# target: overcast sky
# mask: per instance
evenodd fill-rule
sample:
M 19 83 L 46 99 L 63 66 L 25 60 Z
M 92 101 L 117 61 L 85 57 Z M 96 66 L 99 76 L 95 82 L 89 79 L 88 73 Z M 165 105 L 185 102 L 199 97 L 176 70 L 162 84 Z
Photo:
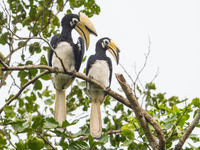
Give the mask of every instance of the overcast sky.
M 99 16 L 95 16 L 91 19 L 94 23 L 99 36 L 97 37 L 91 37 L 91 44 L 89 49 L 88 56 L 92 53 L 94 53 L 95 44 L 98 39 L 102 37 L 107 36 L 113 39 L 117 43 L 121 50 L 120 57 L 120 63 L 124 66 L 134 79 L 135 75 L 134 67 L 135 65 L 138 71 L 144 63 L 145 58 L 145 54 L 148 50 L 148 37 L 150 37 L 151 43 L 151 50 L 147 66 L 141 76 L 141 79 L 144 83 L 152 80 L 158 69 L 159 69 L 159 74 L 155 81 L 158 91 L 167 92 L 168 96 L 178 95 L 182 98 L 190 98 L 199 97 L 200 73 L 200 58 L 200 10 L 199 8 L 200 4 L 200 0 L 122 0 L 105 0 L 103 1 L 97 1 L 101 8 L 101 12 Z M 121 73 L 121 66 L 114 66 L 115 68 L 114 73 Z M 115 85 L 116 80 L 113 80 L 114 84 L 111 86 Z

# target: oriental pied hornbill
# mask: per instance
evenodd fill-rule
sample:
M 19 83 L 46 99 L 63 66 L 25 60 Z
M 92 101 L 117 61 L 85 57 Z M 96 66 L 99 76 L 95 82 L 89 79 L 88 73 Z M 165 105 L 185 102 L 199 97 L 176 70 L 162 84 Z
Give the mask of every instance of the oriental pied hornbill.
M 51 66 L 57 69 L 74 71 L 79 71 L 80 66 L 82 61 L 85 49 L 84 42 L 86 46 L 86 50 L 88 49 L 90 41 L 89 34 L 93 34 L 97 36 L 97 34 L 93 24 L 92 23 L 88 18 L 88 17 L 81 13 L 78 14 L 80 15 L 73 14 L 69 14 L 64 16 L 61 22 L 62 27 L 62 31 L 59 37 L 55 35 L 56 36 L 53 36 L 50 43 L 54 50 L 50 49 L 49 50 L 49 56 L 48 60 L 49 62 L 49 66 Z M 56 90 L 55 112 L 55 119 L 59 124 L 61 126 L 63 121 L 66 119 L 66 110 L 65 89 L 67 88 L 71 85 L 74 79 L 75 78 L 71 76 L 66 74 L 53 73 L 52 72 L 51 77 L 54 87 Z M 74 28 L 80 35 L 76 44 L 73 41 L 71 33 Z M 63 67 L 64 64 L 65 69 Z
M 110 58 L 106 56 L 106 52 L 107 50 L 113 55 L 118 65 L 119 59 L 119 53 L 120 51 L 116 44 L 109 38 L 106 37 L 101 39 L 96 43 L 96 53 L 93 55 L 89 57 L 87 64 L 86 71 L 86 75 L 90 77 L 91 78 L 95 79 L 101 83 L 106 87 L 110 87 L 112 75 L 112 63 Z M 102 129 L 101 116 L 100 106 L 103 102 L 105 97 L 105 94 L 103 90 L 95 85 L 90 83 L 87 83 L 88 94 L 91 100 L 91 104 L 90 125 L 90 133 L 93 138 L 100 138 L 102 133 Z

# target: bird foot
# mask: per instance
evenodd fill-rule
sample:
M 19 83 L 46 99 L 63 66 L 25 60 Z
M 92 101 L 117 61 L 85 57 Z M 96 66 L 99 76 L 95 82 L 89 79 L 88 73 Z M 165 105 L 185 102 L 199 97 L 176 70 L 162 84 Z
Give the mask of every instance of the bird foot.
M 72 72 L 70 73 L 75 74 L 77 71 L 75 69 L 70 71 Z
M 109 87 L 107 87 L 106 90 L 109 91 L 112 89 Z
M 89 78 L 93 79 L 93 76 L 89 76 Z
M 53 68 L 56 72 L 60 69 L 58 67 L 53 67 Z

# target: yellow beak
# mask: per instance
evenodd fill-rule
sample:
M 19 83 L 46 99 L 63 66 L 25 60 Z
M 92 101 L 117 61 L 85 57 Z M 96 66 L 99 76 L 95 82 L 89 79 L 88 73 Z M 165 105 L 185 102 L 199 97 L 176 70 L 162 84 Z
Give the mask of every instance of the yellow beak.
M 80 21 L 76 24 L 75 28 L 77 32 L 78 32 L 83 39 L 86 45 L 86 50 L 88 50 L 90 42 L 90 38 L 89 35 L 90 33 L 96 35 L 97 37 L 97 33 L 95 28 L 93 24 L 89 19 L 87 16 L 82 13 L 79 13 L 79 19 Z
M 112 39 L 108 45 L 108 51 L 112 54 L 115 59 L 118 65 L 119 61 L 119 53 L 120 51 L 116 44 L 115 44 L 113 40 Z

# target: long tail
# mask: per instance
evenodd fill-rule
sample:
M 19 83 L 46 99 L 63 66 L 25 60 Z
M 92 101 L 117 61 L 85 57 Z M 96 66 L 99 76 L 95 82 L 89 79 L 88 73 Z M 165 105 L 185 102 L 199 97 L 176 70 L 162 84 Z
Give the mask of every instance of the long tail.
M 61 126 L 64 120 L 65 121 L 66 119 L 66 110 L 67 112 L 66 107 L 65 92 L 65 90 L 61 90 L 61 91 L 56 90 L 56 95 L 55 110 L 55 119 L 59 124 Z
M 98 101 L 96 102 L 92 101 L 91 106 L 90 122 L 90 133 L 93 138 L 100 138 L 102 133 L 102 126 L 101 117 L 100 102 Z

